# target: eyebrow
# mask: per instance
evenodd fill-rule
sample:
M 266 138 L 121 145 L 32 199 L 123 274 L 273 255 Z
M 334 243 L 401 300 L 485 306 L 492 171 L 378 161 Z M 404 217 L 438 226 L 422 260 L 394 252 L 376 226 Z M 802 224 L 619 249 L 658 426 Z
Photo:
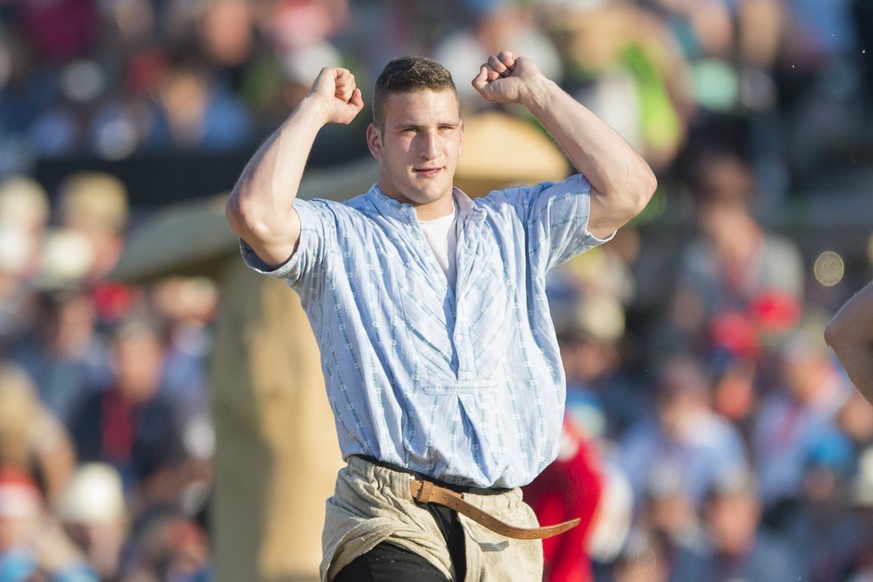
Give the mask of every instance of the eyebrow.
M 429 126 L 432 124 L 425 124 L 413 122 L 402 122 L 402 121 L 392 125 L 391 129 L 421 129 Z M 433 124 L 435 127 L 460 127 L 462 122 L 458 121 L 439 121 Z

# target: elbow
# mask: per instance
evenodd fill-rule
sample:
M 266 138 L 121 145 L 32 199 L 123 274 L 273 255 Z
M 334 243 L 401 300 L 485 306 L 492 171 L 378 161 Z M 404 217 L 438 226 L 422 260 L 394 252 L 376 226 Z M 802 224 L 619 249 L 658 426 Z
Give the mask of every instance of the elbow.
M 647 164 L 641 172 L 635 192 L 634 199 L 634 206 L 633 210 L 634 216 L 638 215 L 646 208 L 656 192 L 658 185 L 658 181 L 655 174 Z
M 624 207 L 625 221 L 626 223 L 644 211 L 653 197 L 658 185 L 657 177 L 647 164 L 642 164 L 642 167 L 628 181 L 624 189 L 625 209 Z
M 245 240 L 251 240 L 258 237 L 258 233 L 264 229 L 263 222 L 259 220 L 258 216 L 251 204 L 246 204 L 243 198 L 235 191 L 228 199 L 225 205 L 225 216 L 228 223 L 231 228 L 237 235 Z
M 599 211 L 594 218 L 590 218 L 588 230 L 593 235 L 602 238 L 610 235 L 625 225 L 644 210 L 652 198 L 657 187 L 657 180 L 654 174 L 644 163 L 641 170 L 628 176 L 621 186 L 615 185 L 605 191 L 596 191 Z
M 228 199 L 225 204 L 225 216 L 228 223 L 232 230 L 237 234 L 241 236 L 243 235 L 242 229 L 245 222 L 244 214 L 238 197 L 235 191 Z

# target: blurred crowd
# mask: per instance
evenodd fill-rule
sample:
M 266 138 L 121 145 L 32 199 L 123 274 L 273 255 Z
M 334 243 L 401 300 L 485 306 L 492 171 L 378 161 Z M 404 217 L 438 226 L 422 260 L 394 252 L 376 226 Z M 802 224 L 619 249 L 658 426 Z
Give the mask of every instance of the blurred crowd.
M 822 340 L 824 324 L 851 290 L 834 279 L 828 292 L 799 243 L 761 218 L 784 212 L 793 194 L 834 159 L 871 151 L 873 68 L 865 48 L 873 32 L 873 2 L 862 0 L 229 0 L 0 0 L 0 580 L 142 580 L 203 581 L 211 579 L 208 511 L 214 437 L 209 408 L 210 336 L 221 290 L 211 279 L 178 276 L 136 286 L 107 279 L 123 252 L 134 214 L 126 184 L 110 172 L 81 168 L 50 189 L 34 178 L 34 166 L 43 159 L 121 160 L 158 153 L 249 151 L 287 115 L 324 65 L 347 65 L 366 89 L 389 57 L 413 53 L 434 56 L 454 74 L 466 115 L 485 107 L 468 85 L 486 55 L 506 47 L 533 58 L 549 76 L 619 130 L 650 161 L 662 184 L 649 210 L 609 243 L 561 267 L 550 280 L 552 304 L 568 380 L 564 446 L 559 459 L 525 492 L 544 522 L 583 515 L 585 526 L 545 543 L 548 580 L 643 580 L 860 580 L 873 576 L 873 407 L 856 393 Z M 678 250 L 654 275 L 645 262 L 645 250 L 666 223 Z M 358 127 L 326 129 L 334 149 L 360 152 Z M 848 284 L 870 279 L 870 264 Z

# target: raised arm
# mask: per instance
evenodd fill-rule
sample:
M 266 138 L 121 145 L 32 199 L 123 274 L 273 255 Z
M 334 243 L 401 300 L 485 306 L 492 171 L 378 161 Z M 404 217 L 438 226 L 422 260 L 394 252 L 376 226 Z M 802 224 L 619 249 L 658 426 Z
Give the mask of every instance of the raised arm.
M 655 175 L 642 157 L 611 127 L 558 86 L 555 82 L 545 77 L 531 60 L 507 51 L 490 56 L 471 83 L 486 100 L 497 103 L 519 103 L 525 106 L 542 124 L 577 169 L 584 174 L 592 186 L 592 204 L 588 230 L 597 237 L 608 236 L 644 209 L 653 194 L 657 184 Z
M 361 93 L 351 72 L 342 68 L 323 68 L 313 85 L 309 93 L 282 124 L 256 152 L 244 169 L 226 204 L 226 215 L 231 228 L 252 247 L 256 254 L 267 264 L 277 266 L 285 262 L 295 250 L 300 234 L 300 220 L 293 207 L 307 159 L 319 130 L 328 123 L 349 124 L 364 106 Z
M 835 353 L 852 381 L 864 397 L 873 405 L 873 280 L 844 304 L 832 318 L 825 330 L 825 340 Z

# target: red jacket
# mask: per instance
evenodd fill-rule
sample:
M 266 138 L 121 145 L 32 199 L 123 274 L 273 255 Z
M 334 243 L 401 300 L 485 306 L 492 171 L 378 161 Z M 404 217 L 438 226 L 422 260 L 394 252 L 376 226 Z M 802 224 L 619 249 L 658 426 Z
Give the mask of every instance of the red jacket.
M 531 483 L 523 488 L 525 501 L 532 506 L 541 524 L 550 525 L 578 517 L 582 519 L 578 526 L 560 535 L 543 540 L 544 562 L 544 582 L 589 582 L 593 579 L 590 560 L 586 548 L 586 539 L 592 525 L 603 487 L 599 456 L 595 443 L 565 418 L 563 425 L 563 443 L 558 458 L 551 464 Z

